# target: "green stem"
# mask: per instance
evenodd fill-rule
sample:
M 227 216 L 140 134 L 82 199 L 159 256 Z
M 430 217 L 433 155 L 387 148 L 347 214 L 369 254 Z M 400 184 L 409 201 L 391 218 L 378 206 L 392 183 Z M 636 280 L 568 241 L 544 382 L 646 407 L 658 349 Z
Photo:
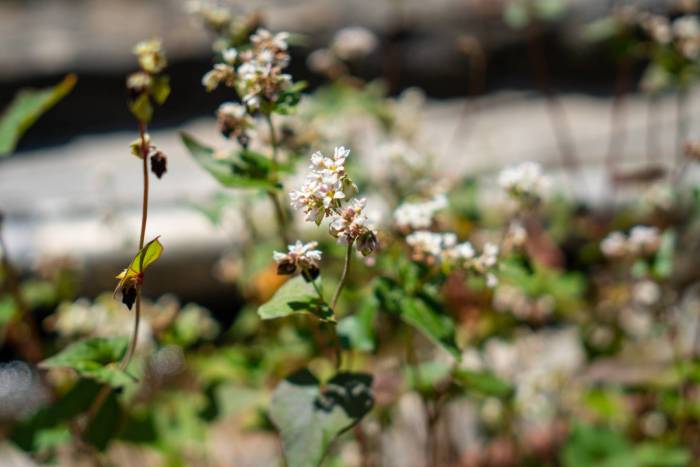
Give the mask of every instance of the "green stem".
M 351 260 L 353 241 L 349 241 L 347 247 L 345 258 L 344 267 L 342 272 L 341 277 L 332 299 L 331 305 L 331 309 L 335 310 L 337 302 L 339 298 L 341 292 L 345 284 L 348 272 L 349 272 Z
M 271 146 L 272 146 L 272 161 L 277 163 L 278 147 L 278 142 L 274 126 L 270 112 L 264 114 L 269 129 Z
M 267 193 L 273 205 L 275 212 L 276 220 L 277 218 L 278 233 L 282 242 L 283 242 L 283 248 L 290 244 L 289 238 L 287 232 L 286 216 L 285 215 L 284 210 L 276 194 L 272 191 L 268 191 Z

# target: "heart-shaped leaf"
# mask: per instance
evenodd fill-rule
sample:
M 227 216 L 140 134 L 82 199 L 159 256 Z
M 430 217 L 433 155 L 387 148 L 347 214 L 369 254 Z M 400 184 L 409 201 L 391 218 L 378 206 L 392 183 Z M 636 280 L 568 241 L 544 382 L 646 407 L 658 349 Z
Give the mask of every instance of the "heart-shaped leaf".
M 20 138 L 27 130 L 40 116 L 51 108 L 74 88 L 78 78 L 72 74 L 65 77 L 63 81 L 53 87 L 39 90 L 23 90 L 18 93 L 0 118 L 0 156 L 6 156 L 13 152 Z
M 252 151 L 244 150 L 238 153 L 236 157 L 229 157 L 221 158 L 217 157 L 213 148 L 203 144 L 186 133 L 181 133 L 181 140 L 197 163 L 223 185 L 227 187 L 254 188 L 262 188 L 268 190 L 277 190 L 281 188 L 280 184 L 270 179 L 270 170 L 274 167 L 274 163 L 264 156 Z
M 276 292 L 270 300 L 258 308 L 258 315 L 263 319 L 271 319 L 285 317 L 294 313 L 310 313 L 325 321 L 334 321 L 333 311 L 326 304 L 322 302 L 312 283 L 308 282 L 299 275 L 288 281 L 281 287 Z M 320 279 L 316 279 L 316 285 L 321 288 Z
M 52 357 L 40 363 L 40 368 L 72 368 L 82 376 L 116 387 L 120 387 L 134 381 L 132 377 L 118 367 L 118 363 L 126 351 L 128 343 L 128 337 L 102 338 L 97 337 L 81 341 L 71 345 Z
M 316 377 L 305 368 L 293 374 L 278 385 L 274 392 L 270 407 L 270 418 L 281 433 L 284 453 L 289 467 L 308 467 L 320 465 L 335 438 L 359 422 L 373 407 L 374 401 L 371 392 L 372 375 L 357 373 L 338 373 L 322 387 Z

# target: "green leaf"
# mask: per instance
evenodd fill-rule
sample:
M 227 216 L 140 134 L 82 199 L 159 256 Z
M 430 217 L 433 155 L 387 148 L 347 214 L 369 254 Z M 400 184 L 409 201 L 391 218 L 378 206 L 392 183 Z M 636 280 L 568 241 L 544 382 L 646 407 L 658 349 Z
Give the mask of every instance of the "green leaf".
M 117 337 L 113 338 L 93 338 L 81 341 L 71 345 L 52 357 L 40 363 L 40 368 L 72 368 L 82 376 L 116 387 L 120 387 L 133 382 L 133 378 L 124 371 L 118 368 L 118 363 L 126 351 L 128 343 L 128 337 Z
M 134 100 L 130 101 L 128 105 L 131 112 L 137 120 L 144 123 L 148 123 L 151 121 L 153 113 L 153 107 L 151 103 L 149 95 L 145 92 L 143 92 Z
M 365 352 L 371 352 L 375 350 L 374 333 L 374 323 L 379 305 L 377 298 L 373 295 L 369 295 L 363 302 L 359 310 L 355 313 L 345 317 L 338 322 L 337 329 L 338 335 L 344 348 L 350 348 Z
M 691 461 L 691 455 L 686 448 L 665 445 L 660 443 L 645 442 L 635 446 L 634 458 L 636 459 L 636 465 L 640 467 L 682 467 L 690 465 Z
M 137 254 L 130 265 L 130 269 L 138 273 L 144 271 L 152 264 L 160 258 L 164 249 L 163 245 L 159 241 L 159 237 L 156 237 L 145 245 Z
M 87 380 L 79 380 L 75 385 L 62 395 L 53 404 L 41 409 L 30 417 L 14 427 L 11 437 L 13 442 L 26 451 L 34 451 L 40 449 L 44 432 L 53 428 L 57 428 L 65 421 L 69 420 L 86 411 L 100 390 L 100 385 L 93 381 Z
M 326 304 L 322 303 L 312 283 L 306 281 L 300 276 L 296 276 L 288 281 L 281 287 L 280 287 L 269 301 L 258 308 L 258 315 L 263 319 L 272 319 L 285 317 L 295 313 L 310 313 L 322 320 L 327 321 L 334 321 L 333 311 Z M 317 278 L 316 283 L 321 290 L 321 281 Z
M 607 428 L 578 424 L 573 429 L 565 447 L 562 452 L 562 463 L 564 467 L 588 467 L 592 466 L 603 467 L 639 467 L 635 460 L 629 442 L 619 433 Z
M 663 279 L 669 278 L 673 271 L 674 255 L 676 240 L 675 232 L 671 230 L 666 230 L 661 237 L 661 242 L 654 261 L 653 269 L 656 276 Z
M 284 454 L 289 467 L 310 467 L 320 465 L 335 438 L 358 423 L 372 408 L 374 401 L 371 392 L 372 375 L 357 373 L 340 373 L 335 376 L 322 387 L 317 378 L 305 368 L 293 374 L 278 385 L 274 392 L 270 406 L 270 417 L 281 434 Z
M 222 158 L 217 157 L 213 148 L 202 144 L 186 133 L 181 133 L 181 140 L 197 163 L 209 173 L 224 186 L 228 187 L 251 188 L 260 188 L 268 190 L 277 190 L 282 187 L 279 183 L 270 179 L 270 170 L 273 166 L 271 161 L 264 161 L 265 157 L 252 151 L 243 150 L 238 153 L 236 159 L 230 157 Z
M 486 371 L 476 371 L 464 369 L 457 369 L 454 374 L 454 382 L 463 387 L 470 392 L 475 392 L 485 396 L 491 396 L 501 398 L 505 398 L 510 397 L 513 393 L 514 389 L 512 385 L 490 372 Z
M 39 90 L 22 90 L 18 93 L 0 118 L 0 156 L 6 156 L 12 153 L 21 137 L 36 121 L 40 116 L 51 108 L 74 88 L 78 78 L 70 73 L 61 82 L 53 87 Z
M 400 303 L 400 307 L 401 311 L 400 316 L 403 321 L 417 329 L 433 342 L 441 346 L 457 359 L 461 359 L 461 352 L 455 341 L 455 329 L 454 324 L 451 318 L 445 315 L 439 313 L 422 299 L 410 297 L 404 297 Z
M 161 105 L 165 102 L 170 94 L 171 90 L 168 76 L 159 76 L 154 78 L 151 90 L 151 94 L 155 102 Z

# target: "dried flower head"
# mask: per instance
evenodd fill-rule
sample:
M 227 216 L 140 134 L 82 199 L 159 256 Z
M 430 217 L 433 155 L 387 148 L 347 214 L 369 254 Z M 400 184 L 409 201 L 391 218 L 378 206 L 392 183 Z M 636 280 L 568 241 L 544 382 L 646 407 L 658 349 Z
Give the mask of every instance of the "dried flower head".
M 254 125 L 244 106 L 233 102 L 225 102 L 218 107 L 217 114 L 217 123 L 222 134 L 227 138 L 233 137 L 241 139 L 246 133 L 246 131 Z M 242 139 L 247 140 L 247 136 Z
M 304 244 L 299 240 L 294 244 L 288 246 L 288 253 L 283 253 L 277 251 L 273 252 L 273 258 L 277 264 L 277 274 L 282 275 L 290 275 L 299 270 L 304 278 L 308 281 L 315 280 L 318 276 L 320 272 L 320 263 L 322 256 L 322 251 L 315 249 L 318 245 L 317 241 Z

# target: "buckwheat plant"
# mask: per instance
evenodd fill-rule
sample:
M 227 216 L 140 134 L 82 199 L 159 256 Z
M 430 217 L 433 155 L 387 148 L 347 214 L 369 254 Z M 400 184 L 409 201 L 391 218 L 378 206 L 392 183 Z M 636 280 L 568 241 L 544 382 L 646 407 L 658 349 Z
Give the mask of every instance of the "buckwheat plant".
M 167 170 L 167 158 L 152 141 L 148 133 L 148 125 L 152 118 L 155 105 L 163 105 L 170 92 L 168 77 L 162 74 L 167 62 L 160 40 L 154 39 L 138 43 L 133 51 L 138 60 L 139 70 L 131 74 L 126 81 L 129 109 L 138 122 L 139 137 L 129 145 L 131 154 L 139 160 L 142 170 L 142 213 L 137 252 L 131 262 L 117 277 L 118 283 L 114 291 L 114 297 L 119 296 L 123 304 L 134 312 L 132 337 L 128 340 L 112 337 L 95 337 L 75 343 L 41 363 L 43 368 L 70 368 L 76 370 L 81 376 L 104 383 L 101 389 L 97 392 L 82 421 L 82 431 L 81 438 L 85 438 L 98 422 L 95 418 L 112 391 L 132 382 L 135 378 L 126 371 L 137 347 L 142 310 L 142 291 L 148 268 L 161 256 L 163 249 L 158 237 L 146 242 L 149 199 L 149 168 L 160 179 Z M 120 362 L 110 361 L 122 357 Z

